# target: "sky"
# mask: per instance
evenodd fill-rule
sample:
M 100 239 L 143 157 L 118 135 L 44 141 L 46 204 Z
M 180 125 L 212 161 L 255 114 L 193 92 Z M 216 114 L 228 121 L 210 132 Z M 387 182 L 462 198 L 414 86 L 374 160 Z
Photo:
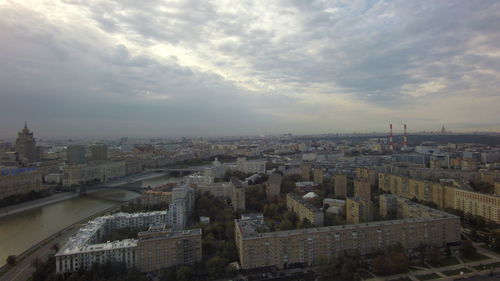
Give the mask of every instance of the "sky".
M 210 136 L 295 133 L 300 134 L 387 131 L 390 122 L 398 132 L 406 122 L 409 131 L 440 130 L 442 125 L 452 131 L 500 131 L 500 2 L 484 0 L 441 1 L 360 1 L 260 0 L 242 1 L 218 0 L 205 1 L 103 0 L 50 0 L 20 1 L 2 0 L 0 7 L 0 138 L 13 138 L 26 121 L 37 137 L 95 137 Z

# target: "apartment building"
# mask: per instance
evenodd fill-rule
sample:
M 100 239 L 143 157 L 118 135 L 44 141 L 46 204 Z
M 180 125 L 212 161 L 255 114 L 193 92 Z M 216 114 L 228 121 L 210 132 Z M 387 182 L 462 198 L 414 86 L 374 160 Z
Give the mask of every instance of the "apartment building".
M 287 209 L 291 212 L 295 213 L 298 217 L 300 221 L 306 219 L 314 225 L 317 226 L 324 226 L 324 214 L 323 209 L 315 206 L 305 199 L 299 194 L 295 193 L 288 193 L 286 199 Z
M 168 268 L 173 266 L 186 265 L 192 265 L 202 260 L 202 229 L 196 229 L 177 231 L 173 231 L 165 227 L 165 225 L 153 225 L 148 231 L 139 233 L 137 242 L 136 253 L 137 257 L 136 266 L 141 272 L 150 272 L 157 271 L 163 268 Z
M 323 184 L 324 180 L 324 172 L 322 168 L 314 168 L 313 171 L 313 179 L 314 183 L 319 184 Z
M 455 195 L 454 208 L 462 211 L 466 214 L 469 214 L 481 217 L 487 220 L 495 222 L 500 224 L 500 197 L 496 195 L 492 195 L 475 192 L 473 191 L 456 188 L 455 191 Z
M 364 200 L 357 197 L 350 197 L 346 199 L 346 221 L 350 224 L 355 224 L 363 222 L 368 222 L 373 220 L 373 205 L 371 201 Z
M 265 232 L 265 227 L 262 220 L 249 218 L 236 220 L 235 227 L 235 238 L 242 269 L 248 269 L 271 266 L 282 268 L 287 264 L 301 262 L 313 265 L 323 257 L 342 257 L 346 251 L 357 251 L 363 256 L 367 256 L 387 247 L 399 243 L 410 251 L 424 244 L 442 247 L 460 242 L 460 221 L 459 217 L 421 205 L 418 208 L 428 208 L 431 216 L 427 216 L 402 219 L 336 226 L 320 227 L 274 232 Z
M 281 175 L 279 174 L 274 173 L 270 175 L 268 180 L 266 184 L 266 196 L 268 200 L 272 200 L 275 198 L 279 198 L 280 196 L 280 190 L 282 179 Z
M 459 184 L 451 185 L 448 183 L 438 183 L 413 179 L 407 177 L 381 173 L 379 175 L 379 186 L 381 190 L 406 198 L 415 198 L 422 201 L 432 202 L 441 208 L 451 208 L 463 211 L 466 214 L 474 215 L 482 217 L 487 220 L 500 223 L 500 196 L 493 194 L 486 194 L 473 191 L 460 186 Z
M 142 193 L 140 198 L 139 201 L 142 206 L 150 206 L 167 205 L 171 203 L 172 201 L 172 192 L 160 191 L 149 190 Z
M 190 175 L 183 177 L 183 179 L 186 184 L 193 185 L 209 185 L 213 183 L 214 181 L 214 177 L 205 175 L 197 174 L 194 174 Z
M 34 191 L 39 191 L 48 189 L 42 185 L 42 173 L 35 170 L 17 173 L 13 172 L 12 174 L 11 169 L 2 169 L 2 173 L 0 176 L 0 200 L 13 195 L 23 194 L 28 193 L 33 190 Z M 16 168 L 15 170 L 20 170 Z
M 410 199 L 415 198 L 422 201 L 432 202 L 441 208 L 453 208 L 454 206 L 455 187 L 447 183 L 433 182 L 414 179 L 403 176 L 389 174 L 383 173 L 379 173 L 379 189 L 402 197 Z
M 127 268 L 136 267 L 143 271 L 151 271 L 175 265 L 191 264 L 201 259 L 201 229 L 187 230 L 182 229 L 183 224 L 179 220 L 178 215 L 182 213 L 175 209 L 181 207 L 178 198 L 169 210 L 141 213 L 117 213 L 112 215 L 102 216 L 90 221 L 73 236 L 71 236 L 67 242 L 56 255 L 56 273 L 62 273 L 83 270 L 89 270 L 93 264 L 104 264 L 108 262 L 123 262 Z M 138 233 L 138 239 L 128 239 L 110 242 L 103 241 L 108 234 L 115 229 L 130 228 L 143 228 L 149 227 L 148 231 Z M 185 216 L 187 212 L 183 210 L 184 217 L 183 221 L 188 220 Z
M 364 179 L 369 182 L 369 183 L 371 186 L 375 186 L 377 183 L 378 177 L 377 179 L 377 174 L 375 170 L 364 167 L 356 167 L 355 170 L 355 177 L 358 179 Z
M 266 161 L 259 160 L 249 161 L 244 157 L 238 157 L 236 163 L 236 170 L 247 174 L 254 173 L 265 173 L 266 169 Z
M 63 168 L 63 186 L 69 187 L 84 184 L 90 182 L 105 182 L 114 179 L 126 176 L 127 175 L 126 162 L 124 161 L 119 161 L 115 162 L 111 161 L 100 161 L 98 162 L 93 162 L 92 164 L 74 165 L 70 165 Z
M 247 185 L 246 183 L 239 180 L 235 178 L 232 178 L 230 182 L 229 197 L 234 211 L 239 211 L 244 212 L 245 210 L 245 189 Z
M 354 182 L 354 196 L 366 201 L 371 201 L 371 185 L 368 181 L 367 179 L 355 179 Z
M 300 166 L 301 172 L 301 176 L 304 181 L 309 181 L 311 177 L 311 164 L 309 163 L 304 163 Z
M 344 174 L 336 174 L 334 177 L 334 192 L 336 197 L 344 198 L 347 197 L 347 176 Z

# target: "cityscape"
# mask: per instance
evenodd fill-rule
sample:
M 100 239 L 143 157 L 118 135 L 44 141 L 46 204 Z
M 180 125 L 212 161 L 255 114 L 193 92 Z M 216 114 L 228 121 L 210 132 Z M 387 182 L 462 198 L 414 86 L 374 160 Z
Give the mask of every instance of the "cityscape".
M 12 0 L 0 3 L 0 251 L 0 281 L 343 281 L 500 280 L 500 40 L 500 3 L 496 1 L 288 1 L 193 1 L 187 0 L 117 1 Z

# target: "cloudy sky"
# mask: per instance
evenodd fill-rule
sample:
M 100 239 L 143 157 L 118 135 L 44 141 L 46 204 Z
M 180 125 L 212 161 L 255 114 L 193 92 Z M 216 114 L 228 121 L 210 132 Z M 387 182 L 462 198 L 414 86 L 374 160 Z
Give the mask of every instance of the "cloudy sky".
M 120 136 L 201 136 L 252 134 L 358 132 L 385 131 L 391 122 L 398 128 L 406 122 L 410 130 L 439 130 L 442 124 L 455 131 L 500 130 L 500 1 L 441 1 L 312 1 L 308 0 L 258 1 L 205 0 L 201 1 L 105 0 L 48 0 L 18 1 L 2 0 L 0 7 L 0 138 L 14 137 L 26 119 L 39 137 Z

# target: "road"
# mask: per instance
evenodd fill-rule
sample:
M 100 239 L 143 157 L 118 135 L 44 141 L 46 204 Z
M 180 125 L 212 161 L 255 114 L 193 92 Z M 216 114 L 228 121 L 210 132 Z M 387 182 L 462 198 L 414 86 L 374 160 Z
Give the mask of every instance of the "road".
M 32 260 L 36 257 L 38 257 L 44 261 L 48 259 L 49 254 L 54 254 L 54 250 L 51 249 L 55 243 L 61 246 L 67 241 L 69 237 L 77 231 L 81 224 L 77 224 L 63 231 L 60 236 L 57 237 L 48 243 L 44 245 L 40 248 L 36 250 L 27 257 L 20 261 L 12 268 L 0 277 L 0 281 L 24 281 L 29 279 L 35 270 L 31 265 Z
M 42 198 L 31 201 L 29 201 L 14 205 L 6 207 L 0 209 L 0 217 L 11 215 L 28 210 L 46 205 L 70 199 L 78 196 L 78 194 L 71 192 L 66 192 L 62 193 L 58 193 Z

